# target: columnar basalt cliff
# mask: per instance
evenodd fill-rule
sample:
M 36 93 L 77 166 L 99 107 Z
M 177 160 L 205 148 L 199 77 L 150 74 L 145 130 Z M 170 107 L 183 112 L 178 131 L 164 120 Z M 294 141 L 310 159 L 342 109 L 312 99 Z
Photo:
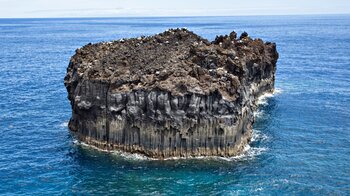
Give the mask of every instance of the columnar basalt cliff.
M 212 43 L 185 29 L 172 29 L 153 36 L 136 38 L 96 44 L 89 44 L 77 50 L 75 55 L 71 59 L 64 82 L 67 89 L 72 107 L 72 117 L 69 123 L 69 127 L 79 140 L 102 149 L 111 150 L 120 150 L 133 153 L 141 153 L 147 156 L 155 158 L 203 156 L 232 156 L 241 153 L 244 147 L 251 138 L 252 124 L 254 120 L 253 112 L 256 108 L 257 97 L 266 92 L 273 92 L 277 59 L 278 54 L 274 43 L 264 42 L 260 39 L 251 39 L 246 32 L 237 39 L 235 31 L 225 36 L 218 36 Z

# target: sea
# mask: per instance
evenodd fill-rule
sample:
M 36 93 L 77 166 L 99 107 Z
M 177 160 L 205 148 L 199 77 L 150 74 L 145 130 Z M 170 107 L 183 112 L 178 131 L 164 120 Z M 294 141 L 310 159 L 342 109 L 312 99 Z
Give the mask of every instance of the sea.
M 0 195 L 7 195 L 350 195 L 350 15 L 304 15 L 300 16 L 169 17 L 107 18 L 6 19 L 0 19 Z M 261 38 L 266 41 L 275 42 L 280 56 L 277 65 L 275 93 L 261 97 L 251 142 L 240 156 L 227 158 L 205 157 L 186 159 L 153 160 L 139 155 L 133 155 L 120 152 L 103 152 L 77 142 L 69 132 L 67 125 L 71 115 L 71 108 L 63 81 L 70 58 L 76 50 L 86 44 L 156 34 L 171 28 L 186 28 L 210 40 L 214 39 L 216 35 L 225 34 L 235 31 L 239 34 L 245 31 L 253 38 Z

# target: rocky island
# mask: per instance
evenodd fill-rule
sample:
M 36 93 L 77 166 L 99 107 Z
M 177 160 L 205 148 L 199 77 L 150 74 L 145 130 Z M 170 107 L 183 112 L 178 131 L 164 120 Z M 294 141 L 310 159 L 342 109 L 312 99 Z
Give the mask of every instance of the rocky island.
M 134 153 L 140 153 L 153 158 L 208 156 L 233 156 L 241 153 L 244 147 L 250 141 L 254 119 L 253 113 L 257 106 L 256 103 L 259 96 L 265 93 L 274 91 L 274 83 L 278 54 L 274 43 L 250 38 L 246 32 L 237 37 L 237 33 L 233 32 L 224 36 L 217 36 L 215 40 L 211 42 L 185 29 L 171 29 L 156 35 L 87 45 L 77 50 L 75 55 L 71 58 L 64 81 L 72 108 L 72 116 L 69 123 L 69 128 L 79 140 L 105 150 L 118 150 Z

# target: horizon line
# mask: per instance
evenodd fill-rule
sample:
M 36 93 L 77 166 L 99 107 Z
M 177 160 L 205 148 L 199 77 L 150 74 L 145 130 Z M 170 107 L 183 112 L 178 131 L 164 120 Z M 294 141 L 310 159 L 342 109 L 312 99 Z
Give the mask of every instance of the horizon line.
M 186 15 L 181 16 L 173 15 L 174 16 L 168 15 L 170 16 L 162 15 L 157 15 L 151 16 L 147 15 L 143 16 L 133 16 L 135 15 L 127 16 L 72 16 L 52 17 L 0 17 L 0 19 L 79 19 L 100 18 L 186 18 L 193 17 L 191 18 L 197 17 L 195 18 L 206 17 L 242 17 L 271 16 L 323 16 L 321 15 L 327 16 L 346 15 L 350 15 L 350 13 L 301 13 L 303 14 L 297 13 L 293 13 L 289 14 L 255 14 L 235 15 L 190 15 L 186 16 Z

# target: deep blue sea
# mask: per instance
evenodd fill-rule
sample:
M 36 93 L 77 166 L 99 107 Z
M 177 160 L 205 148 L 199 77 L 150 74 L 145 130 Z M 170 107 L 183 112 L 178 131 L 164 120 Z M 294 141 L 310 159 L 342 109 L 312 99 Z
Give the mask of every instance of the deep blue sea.
M 107 194 L 190 195 L 350 195 L 350 15 L 321 15 L 317 16 L 275 16 L 217 17 L 145 18 L 96 18 L 74 19 L 0 19 L 0 194 L 47 195 L 103 195 Z M 186 27 L 198 34 L 211 40 L 218 34 L 227 34 L 234 30 L 239 33 L 247 31 L 251 37 L 276 42 L 280 56 L 278 63 L 276 82 L 277 93 L 272 97 L 262 100 L 254 127 L 254 139 L 243 156 L 226 159 L 205 158 L 201 159 L 156 161 L 123 154 L 102 152 L 75 143 L 68 130 L 67 123 L 71 115 L 71 111 L 63 81 L 70 58 L 78 48 L 90 42 L 94 43 L 98 42 L 158 33 L 170 28 Z

